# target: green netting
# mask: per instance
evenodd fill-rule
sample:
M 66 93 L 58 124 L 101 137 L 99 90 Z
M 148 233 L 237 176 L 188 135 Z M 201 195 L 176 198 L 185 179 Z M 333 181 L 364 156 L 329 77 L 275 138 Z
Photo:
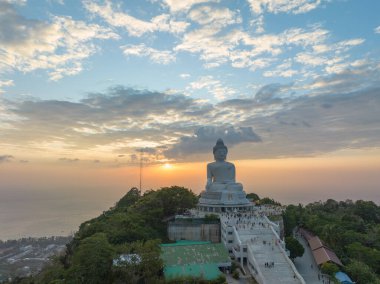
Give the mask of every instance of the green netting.
M 195 277 L 200 277 L 207 280 L 212 280 L 217 278 L 222 274 L 218 268 L 218 264 L 190 264 L 188 265 L 175 265 L 168 267 L 164 267 L 164 272 L 165 278 L 170 279 L 171 279 L 179 277 L 188 277 L 186 276 Z
M 162 252 L 161 256 L 165 264 L 169 266 L 172 265 L 199 264 L 210 263 L 225 263 L 230 261 L 229 259 L 228 252 L 222 243 L 214 244 L 207 243 L 205 244 L 188 245 L 170 246 L 161 246 Z
M 212 242 L 208 241 L 196 241 L 184 240 L 180 240 L 175 243 L 162 244 L 159 246 L 164 247 L 182 246 L 193 245 L 198 245 L 209 244 Z
M 161 257 L 164 263 L 164 273 L 166 278 L 173 278 L 186 276 L 197 277 L 202 277 L 205 279 L 209 280 L 217 278 L 220 274 L 218 266 L 222 264 L 230 263 L 230 259 L 226 247 L 221 243 L 199 242 L 191 241 L 179 241 L 178 243 L 161 245 L 161 251 L 162 249 Z

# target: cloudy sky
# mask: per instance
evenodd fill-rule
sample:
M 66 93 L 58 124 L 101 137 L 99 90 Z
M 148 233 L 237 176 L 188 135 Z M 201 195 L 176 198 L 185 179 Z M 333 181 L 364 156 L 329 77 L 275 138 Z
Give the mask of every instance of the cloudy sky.
M 111 176 L 124 186 L 136 185 L 141 151 L 148 186 L 178 184 L 191 187 L 199 192 L 204 183 L 204 162 L 212 160 L 212 147 L 220 136 L 229 147 L 229 158 L 241 166 L 240 181 L 263 195 L 292 188 L 305 189 L 309 176 L 313 181 L 312 192 L 336 186 L 347 190 L 347 196 L 354 198 L 366 197 L 379 202 L 380 134 L 380 2 L 371 0 L 239 0 L 235 1 L 213 0 L 131 0 L 127 1 L 19 0 L 0 0 L 0 177 L 3 181 L 1 187 L 42 185 L 48 188 L 56 179 L 46 179 L 46 168 L 62 167 L 56 172 L 96 170 L 97 182 L 89 172 L 80 178 L 81 185 L 99 183 L 102 175 L 108 182 Z M 272 183 L 280 175 L 282 182 Z M 315 195 L 321 200 L 328 195 Z M 301 171 L 303 181 L 297 183 Z M 23 182 L 14 177 L 24 176 Z M 62 174 L 61 179 L 71 179 Z

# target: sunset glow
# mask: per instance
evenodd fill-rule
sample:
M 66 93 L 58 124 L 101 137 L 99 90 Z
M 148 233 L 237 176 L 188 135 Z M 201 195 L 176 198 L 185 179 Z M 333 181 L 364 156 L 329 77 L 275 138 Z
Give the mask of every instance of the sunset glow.
M 165 163 L 162 167 L 166 170 L 168 170 L 173 169 L 173 165 L 168 163 Z
M 215 160 L 212 151 L 217 138 L 222 138 L 228 148 L 227 160 L 236 163 L 237 181 L 243 184 L 245 191 L 273 198 L 285 203 L 303 203 L 330 198 L 341 199 L 370 199 L 380 204 L 380 51 L 380 24 L 379 19 L 380 1 L 367 0 L 327 1 L 273 1 L 261 0 L 231 1 L 177 1 L 161 0 L 124 1 L 112 0 L 54 1 L 0 1 L 0 200 L 8 204 L 24 199 L 28 202 L 38 192 L 56 201 L 62 194 L 109 206 L 134 186 L 145 191 L 173 185 L 188 187 L 198 194 L 206 187 L 206 164 Z

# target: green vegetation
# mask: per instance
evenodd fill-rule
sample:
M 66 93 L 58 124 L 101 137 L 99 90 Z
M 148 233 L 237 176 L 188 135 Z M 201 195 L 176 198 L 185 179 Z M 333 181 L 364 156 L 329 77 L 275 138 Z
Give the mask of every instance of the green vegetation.
M 346 271 L 351 275 L 353 279 L 356 279 L 357 283 L 370 283 L 379 284 L 380 282 L 378 275 L 376 275 L 368 265 L 360 261 L 354 260 L 352 260 L 346 267 Z
M 219 216 L 214 214 L 206 214 L 204 218 L 205 220 L 205 222 L 209 222 L 211 223 L 215 222 L 219 222 Z
M 27 279 L 19 279 L 13 283 L 32 283 L 37 284 L 56 283 L 82 284 L 111 283 L 164 283 L 162 272 L 163 265 L 160 255 L 160 249 L 159 244 L 163 241 L 168 241 L 166 232 L 167 226 L 165 220 L 172 215 L 182 213 L 191 208 L 195 207 L 197 200 L 196 196 L 188 189 L 176 186 L 148 191 L 142 195 L 137 188 L 132 188 L 124 197 L 119 200 L 115 206 L 98 217 L 82 224 L 72 240 L 67 246 L 66 253 L 56 259 L 38 275 Z M 123 262 L 113 266 L 113 260 L 123 254 L 129 254 L 138 255 L 142 261 L 136 262 Z
M 217 279 L 209 281 L 210 280 L 205 280 L 200 277 L 195 278 L 193 277 L 177 277 L 179 278 L 169 280 L 164 283 L 169 284 L 182 284 L 186 283 L 197 284 L 223 284 L 227 283 L 226 281 L 226 277 L 223 275 L 222 275 L 217 278 Z
M 268 215 L 267 218 L 271 221 L 273 222 L 282 221 L 283 219 L 282 215 Z
M 258 201 L 260 200 L 259 196 L 255 193 L 248 193 L 246 196 L 247 199 L 254 201 Z
M 269 198 L 270 197 L 265 197 L 260 199 L 260 197 L 255 193 L 248 193 L 246 196 L 246 198 L 255 202 L 260 205 L 266 205 L 264 204 L 271 205 L 281 206 L 281 203 L 278 202 L 273 199 Z
M 322 264 L 321 269 L 322 272 L 331 276 L 333 276 L 339 271 L 340 271 L 339 267 L 335 264 L 333 263 L 327 262 Z
M 294 260 L 297 257 L 301 257 L 304 253 L 304 248 L 300 242 L 292 236 L 288 236 L 285 240 L 286 246 L 286 250 L 287 248 L 290 252 L 290 258 Z
M 345 266 L 342 269 L 350 275 L 358 284 L 375 283 L 380 283 L 380 207 L 373 202 L 360 200 L 353 202 L 349 200 L 339 202 L 329 198 L 326 202 L 315 202 L 305 206 L 301 205 L 289 205 L 284 214 L 285 234 L 291 237 L 293 228 L 297 226 L 303 227 L 307 229 L 320 237 L 328 247 L 334 250 L 337 255 Z
M 123 262 L 120 264 L 113 266 L 112 272 L 113 276 L 113 283 L 154 283 L 160 280 L 158 276 L 161 274 L 162 265 L 162 261 L 160 258 L 159 240 L 149 240 L 147 241 L 138 241 L 131 243 L 127 243 L 116 247 L 117 255 L 124 254 L 135 254 L 141 257 L 141 261 L 131 262 Z
M 281 206 L 281 203 L 278 202 L 273 199 L 272 199 L 268 197 L 265 197 L 259 200 L 259 202 L 260 205 L 265 205 L 263 204 L 272 205 Z
M 232 274 L 232 277 L 237 280 L 240 278 L 239 272 L 238 269 L 235 269 Z

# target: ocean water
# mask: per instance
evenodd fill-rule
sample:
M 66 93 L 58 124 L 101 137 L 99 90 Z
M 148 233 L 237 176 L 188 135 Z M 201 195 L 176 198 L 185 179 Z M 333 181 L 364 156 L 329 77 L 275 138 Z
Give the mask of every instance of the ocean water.
M 67 192 L 63 191 L 41 191 L 35 190 L 31 191 L 23 190 L 8 190 L 0 189 L 0 240 L 16 239 L 24 237 L 65 236 L 70 235 L 77 231 L 81 223 L 85 221 L 96 217 L 104 211 L 109 209 L 120 198 L 110 194 L 94 194 L 90 191 L 71 191 Z
M 70 235 L 77 231 L 81 223 L 98 216 L 112 206 L 129 190 L 115 186 L 113 190 L 107 186 L 97 188 L 43 189 L 15 189 L 3 188 L 0 179 L 0 240 L 15 239 L 26 237 L 61 236 Z M 308 179 L 309 186 L 300 182 L 296 185 L 286 181 L 280 185 L 268 182 L 254 185 L 245 184 L 246 193 L 255 192 L 261 197 L 268 196 L 284 204 L 290 204 L 307 203 L 320 200 L 324 201 L 330 198 L 337 200 L 356 199 L 371 200 L 380 205 L 380 195 L 378 177 L 378 172 L 375 179 L 367 179 L 373 182 L 365 187 L 359 185 L 364 184 L 363 179 L 357 178 L 356 183 L 347 184 L 340 181 L 332 182 L 328 181 L 329 186 L 316 186 L 312 179 Z M 280 179 L 273 178 L 275 183 Z

